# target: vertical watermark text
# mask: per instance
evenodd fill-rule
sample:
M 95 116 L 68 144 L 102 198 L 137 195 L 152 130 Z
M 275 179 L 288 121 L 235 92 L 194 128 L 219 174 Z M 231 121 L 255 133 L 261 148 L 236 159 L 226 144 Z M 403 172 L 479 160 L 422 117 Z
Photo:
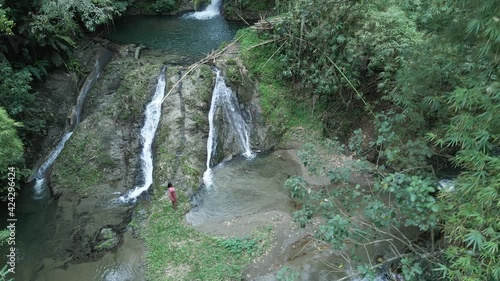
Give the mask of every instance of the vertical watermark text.
M 8 192 L 7 197 L 7 210 L 8 208 L 7 229 L 9 235 L 7 239 L 8 248 L 7 261 L 7 270 L 11 273 L 15 274 L 16 260 L 16 224 L 17 220 L 15 211 L 16 207 L 15 201 L 16 197 L 16 167 L 9 167 L 7 173 L 7 188 Z

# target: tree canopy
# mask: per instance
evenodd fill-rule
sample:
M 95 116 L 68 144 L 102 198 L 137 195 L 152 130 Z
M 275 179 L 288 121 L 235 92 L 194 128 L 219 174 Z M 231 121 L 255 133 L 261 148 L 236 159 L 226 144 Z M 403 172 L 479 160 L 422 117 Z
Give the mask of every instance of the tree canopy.
M 331 166 L 321 159 L 318 144 L 304 147 L 301 156 L 311 170 L 330 177 L 332 184 L 344 184 L 342 189 L 315 191 L 300 179 L 290 179 L 285 186 L 292 196 L 304 205 L 294 216 L 301 225 L 307 224 L 315 213 L 322 214 L 327 222 L 321 227 L 317 238 L 327 242 L 337 249 L 342 249 L 347 242 L 366 243 L 358 235 L 367 228 L 380 235 L 387 227 L 416 226 L 433 237 L 440 232 L 446 244 L 435 251 L 423 252 L 411 247 L 413 256 L 402 256 L 402 264 L 406 264 L 405 280 L 500 280 L 500 267 L 498 258 L 500 167 L 500 80 L 500 6 L 495 0 L 477 1 L 449 1 L 427 0 L 413 1 L 377 0 L 365 1 L 310 0 L 276 1 L 281 20 L 274 30 L 274 57 L 280 62 L 276 77 L 294 85 L 293 91 L 320 101 L 324 108 L 336 108 L 322 114 L 326 137 L 341 137 L 340 142 L 323 144 L 367 161 L 361 166 L 357 161 L 342 168 Z M 374 174 L 375 182 L 371 190 L 354 189 L 347 184 L 350 173 L 362 171 Z M 438 192 L 439 168 L 443 165 L 455 168 L 454 189 L 450 192 Z M 363 222 L 355 218 L 359 212 L 364 213 Z M 395 199 L 389 203 L 383 200 L 384 196 Z M 353 200 L 362 204 L 344 205 Z M 362 267 L 357 273 L 369 274 Z M 372 127 L 371 134 L 362 130 Z M 370 127 L 361 122 L 373 122 Z

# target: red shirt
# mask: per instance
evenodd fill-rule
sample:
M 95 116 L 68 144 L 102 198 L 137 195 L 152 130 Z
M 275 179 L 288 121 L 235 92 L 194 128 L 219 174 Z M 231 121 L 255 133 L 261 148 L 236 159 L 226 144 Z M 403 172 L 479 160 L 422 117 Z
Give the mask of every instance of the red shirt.
M 169 197 L 171 201 L 176 201 L 177 197 L 176 199 L 176 195 L 175 188 L 173 187 L 169 187 L 168 189 Z

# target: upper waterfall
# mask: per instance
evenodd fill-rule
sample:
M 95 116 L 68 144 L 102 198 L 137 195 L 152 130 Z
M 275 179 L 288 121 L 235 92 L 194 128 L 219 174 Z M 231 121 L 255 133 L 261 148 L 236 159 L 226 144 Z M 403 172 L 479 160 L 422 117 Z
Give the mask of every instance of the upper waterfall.
M 221 0 L 212 0 L 210 5 L 209 5 L 202 11 L 196 12 L 187 16 L 187 18 L 192 18 L 200 20 L 212 19 L 211 18 L 221 15 L 220 14 Z

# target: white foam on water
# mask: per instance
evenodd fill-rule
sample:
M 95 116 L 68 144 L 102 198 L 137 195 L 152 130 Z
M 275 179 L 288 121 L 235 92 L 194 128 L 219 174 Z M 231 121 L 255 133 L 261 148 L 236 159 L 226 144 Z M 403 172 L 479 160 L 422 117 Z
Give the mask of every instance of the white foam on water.
M 193 19 L 204 20 L 210 19 L 216 17 L 220 15 L 220 8 L 221 0 L 212 0 L 211 4 L 207 6 L 205 10 L 193 13 L 185 16 L 185 18 L 189 18 Z
M 211 188 L 213 185 L 213 174 L 210 163 L 217 146 L 217 129 L 214 120 L 217 108 L 221 106 L 229 123 L 231 130 L 236 136 L 243 150 L 242 155 L 248 159 L 254 158 L 255 156 L 251 149 L 249 132 L 246 124 L 244 120 L 236 98 L 231 89 L 226 85 L 220 70 L 216 69 L 216 82 L 212 93 L 212 97 L 210 109 L 208 116 L 209 124 L 209 134 L 207 142 L 207 159 L 206 166 L 207 168 L 203 175 L 203 182 L 207 188 Z

